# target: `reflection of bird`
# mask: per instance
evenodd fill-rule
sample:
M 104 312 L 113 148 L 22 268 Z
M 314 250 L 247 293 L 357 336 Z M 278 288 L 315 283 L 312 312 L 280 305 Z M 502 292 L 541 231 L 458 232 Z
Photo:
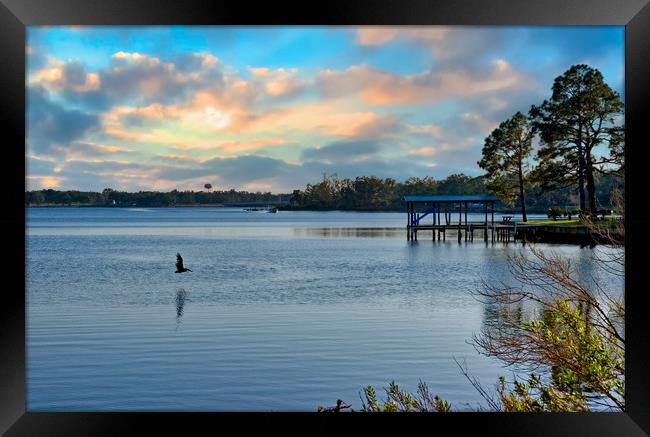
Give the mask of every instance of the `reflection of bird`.
M 186 302 L 187 294 L 186 290 L 182 288 L 178 288 L 176 291 L 176 296 L 175 300 L 176 306 L 176 330 L 180 329 L 179 328 L 181 323 L 181 319 L 183 315 L 185 302 Z
M 191 270 L 183 267 L 183 260 L 180 254 L 178 252 L 177 254 L 177 258 L 176 267 L 177 269 L 175 273 L 180 273 L 188 271 L 193 271 Z
M 183 314 L 185 301 L 187 296 L 187 293 L 185 289 L 181 288 L 179 288 L 176 293 L 176 297 L 175 302 L 176 300 L 177 321 L 179 321 Z

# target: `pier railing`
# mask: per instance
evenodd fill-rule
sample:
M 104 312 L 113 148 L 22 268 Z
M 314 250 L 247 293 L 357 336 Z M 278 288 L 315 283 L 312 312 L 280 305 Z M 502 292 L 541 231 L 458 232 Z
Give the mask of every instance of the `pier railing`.
M 476 232 L 482 231 L 483 238 L 486 242 L 490 238 L 495 239 L 494 208 L 494 204 L 499 200 L 494 196 L 455 195 L 451 196 L 433 195 L 407 195 L 402 199 L 406 202 L 407 212 L 407 240 L 418 240 L 418 231 L 432 231 L 432 239 L 446 239 L 447 230 L 456 230 L 458 241 L 464 237 L 466 241 L 473 241 Z M 470 206 L 474 209 L 482 210 L 484 214 L 484 220 L 480 222 L 468 222 L 468 213 Z M 431 215 L 431 223 L 423 223 L 423 219 Z M 455 217 L 459 218 L 457 223 Z

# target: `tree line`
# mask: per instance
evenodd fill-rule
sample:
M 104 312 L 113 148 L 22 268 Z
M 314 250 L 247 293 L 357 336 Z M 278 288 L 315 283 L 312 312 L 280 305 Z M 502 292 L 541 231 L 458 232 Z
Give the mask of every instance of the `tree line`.
M 484 176 L 471 177 L 463 174 L 453 174 L 439 181 L 431 177 L 420 178 L 412 177 L 403 182 L 399 182 L 391 178 L 384 179 L 373 176 L 361 176 L 354 179 L 340 179 L 336 175 L 328 176 L 324 175 L 320 183 L 308 184 L 304 190 L 294 190 L 291 199 L 291 203 L 288 209 L 321 210 L 401 211 L 405 208 L 402 199 L 404 195 L 486 195 L 492 193 L 488 179 Z M 546 213 L 548 209 L 560 206 L 561 211 L 575 210 L 579 202 L 578 196 L 570 186 L 561 187 L 551 190 L 546 190 L 537 185 L 524 186 L 526 201 L 531 212 Z M 623 178 L 616 174 L 598 174 L 594 176 L 596 183 L 595 197 L 601 208 L 611 208 L 611 194 L 615 191 L 624 192 Z M 518 204 L 511 204 L 506 200 L 496 206 L 501 211 L 517 211 Z
M 129 206 L 152 207 L 169 207 L 185 205 L 220 205 L 230 203 L 266 202 L 272 204 L 290 199 L 290 194 L 276 194 L 257 192 L 237 191 L 233 189 L 226 191 L 183 191 L 173 190 L 168 192 L 150 191 L 128 192 L 106 188 L 102 192 L 70 191 L 61 191 L 50 189 L 25 192 L 25 206 L 41 206 L 45 205 L 66 206 Z
M 232 203 L 264 202 L 275 206 L 290 200 L 291 204 L 283 206 L 284 209 L 305 210 L 355 210 L 378 211 L 401 211 L 405 208 L 401 198 L 406 194 L 471 195 L 485 195 L 490 193 L 485 176 L 472 177 L 462 174 L 453 174 L 442 180 L 437 180 L 431 177 L 420 178 L 412 177 L 402 182 L 389 178 L 384 179 L 373 176 L 360 176 L 354 179 L 339 179 L 336 175 L 324 176 L 320 183 L 308 184 L 304 190 L 294 190 L 292 194 L 277 194 L 229 190 L 217 191 L 176 191 L 164 192 L 152 191 L 126 192 L 106 188 L 102 192 L 80 191 L 62 191 L 50 189 L 30 191 L 25 192 L 25 206 L 124 206 L 157 207 L 220 205 Z M 552 207 L 560 206 L 567 210 L 575 209 L 578 202 L 577 196 L 569 186 L 549 191 L 543 191 L 537 186 L 527 186 L 525 190 L 528 209 L 535 212 L 545 212 Z M 616 190 L 623 192 L 623 179 L 614 174 L 596 174 L 596 201 L 604 207 L 610 207 L 610 194 Z M 517 211 L 517 206 L 504 203 L 497 207 L 502 211 Z

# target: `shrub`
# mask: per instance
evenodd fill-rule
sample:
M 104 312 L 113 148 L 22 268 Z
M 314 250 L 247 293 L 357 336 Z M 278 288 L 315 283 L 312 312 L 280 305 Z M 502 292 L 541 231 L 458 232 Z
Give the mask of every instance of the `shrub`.
M 553 220 L 557 220 L 557 217 L 560 217 L 562 214 L 560 208 L 555 207 L 553 208 L 549 208 L 547 212 L 547 216 L 550 218 L 553 218 Z

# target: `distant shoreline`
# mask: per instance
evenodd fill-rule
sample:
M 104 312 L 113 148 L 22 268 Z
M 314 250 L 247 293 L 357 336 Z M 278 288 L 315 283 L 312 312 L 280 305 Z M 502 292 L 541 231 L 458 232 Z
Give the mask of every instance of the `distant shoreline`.
M 71 205 L 53 204 L 41 204 L 37 205 L 25 205 L 25 209 L 56 208 L 119 208 L 123 209 L 138 208 L 234 208 L 245 208 L 245 206 L 232 206 L 220 204 L 198 204 L 176 205 L 101 205 L 75 204 Z M 405 209 L 337 209 L 315 208 L 294 208 L 283 206 L 279 206 L 278 210 L 283 212 L 290 211 L 327 212 L 356 212 L 379 213 L 385 212 L 398 213 L 406 212 Z M 518 210 L 495 210 L 494 214 L 519 214 Z M 541 211 L 528 209 L 527 212 L 531 214 L 546 215 L 546 210 Z M 478 214 L 483 214 L 483 212 L 475 212 Z M 271 202 L 268 206 L 272 206 Z
M 173 208 L 177 207 L 188 208 L 192 208 L 209 207 L 214 208 L 216 207 L 231 208 L 231 206 L 226 206 L 222 204 L 199 204 L 177 205 L 106 205 L 84 204 L 63 205 L 61 204 L 40 204 L 38 205 L 25 205 L 25 208 L 97 208 Z

